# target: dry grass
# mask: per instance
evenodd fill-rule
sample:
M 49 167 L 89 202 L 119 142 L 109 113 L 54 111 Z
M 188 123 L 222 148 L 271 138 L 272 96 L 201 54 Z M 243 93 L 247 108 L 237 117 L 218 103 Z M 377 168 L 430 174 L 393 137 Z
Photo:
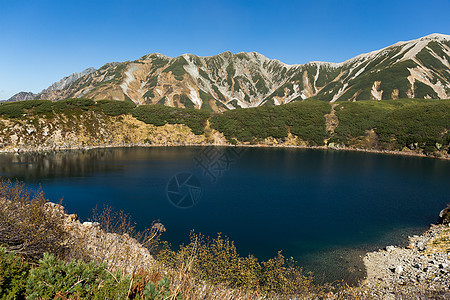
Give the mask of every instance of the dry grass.
M 0 244 L 4 246 L 6 251 L 18 253 L 31 260 L 36 260 L 42 257 L 45 252 L 53 253 L 57 255 L 61 258 L 71 257 L 73 254 L 69 247 L 72 242 L 70 236 L 64 228 L 64 223 L 60 216 L 53 214 L 45 204 L 47 201 L 41 191 L 33 192 L 24 188 L 23 184 L 15 183 L 8 181 L 0 181 Z
M 450 227 L 449 229 L 445 229 L 441 232 L 439 236 L 431 240 L 427 245 L 429 247 L 426 252 L 427 254 L 436 252 L 449 253 L 450 251 Z

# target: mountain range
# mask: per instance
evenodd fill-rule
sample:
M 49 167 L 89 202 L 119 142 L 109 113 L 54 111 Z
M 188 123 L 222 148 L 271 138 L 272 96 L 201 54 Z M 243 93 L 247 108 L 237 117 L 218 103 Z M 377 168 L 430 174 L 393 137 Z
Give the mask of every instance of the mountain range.
M 330 102 L 364 100 L 370 99 L 377 100 L 408 98 L 420 98 L 445 99 L 450 98 L 450 35 L 433 34 L 415 40 L 400 42 L 383 49 L 360 55 L 341 63 L 318 62 L 290 65 L 268 58 L 256 52 L 234 54 L 230 52 L 225 52 L 215 56 L 201 57 L 190 54 L 186 54 L 173 58 L 160 54 L 148 54 L 134 61 L 108 63 L 98 69 L 91 68 L 64 78 L 38 94 L 17 94 L 9 100 L 25 97 L 39 99 L 60 100 L 70 98 L 114 99 L 134 102 L 138 104 L 159 104 L 175 107 L 187 107 L 219 112 L 240 107 L 245 108 L 266 105 L 278 105 L 305 99 L 316 99 Z

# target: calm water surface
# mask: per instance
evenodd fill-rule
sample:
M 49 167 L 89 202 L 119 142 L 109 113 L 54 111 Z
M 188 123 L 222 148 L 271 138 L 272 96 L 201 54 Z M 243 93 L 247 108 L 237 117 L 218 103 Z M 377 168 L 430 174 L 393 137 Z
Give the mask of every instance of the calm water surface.
M 450 162 L 442 160 L 366 153 L 300 149 L 275 149 L 249 148 L 239 156 L 225 148 L 211 148 L 212 152 L 206 155 L 203 147 L 176 147 L 172 148 L 135 148 L 56 152 L 41 154 L 0 154 L 0 176 L 7 178 L 18 178 L 33 188 L 41 186 L 49 199 L 56 202 L 63 197 L 63 205 L 70 211 L 87 220 L 95 206 L 106 204 L 130 214 L 140 227 L 149 226 L 153 220 L 160 220 L 166 227 L 165 238 L 175 245 L 187 242 L 189 231 L 193 229 L 206 235 L 215 236 L 220 232 L 234 240 L 242 255 L 253 254 L 262 260 L 272 257 L 281 249 L 286 256 L 293 256 L 308 270 L 314 271 L 319 280 L 345 279 L 351 282 L 363 275 L 360 256 L 366 251 L 392 244 L 402 243 L 408 235 L 419 233 L 436 220 L 439 212 L 450 200 Z M 181 209 L 170 203 L 167 197 L 167 182 L 178 172 L 190 172 L 200 181 L 202 193 L 199 202 L 191 208 Z M 209 174 L 198 165 L 209 165 Z M 214 160 L 212 154 L 219 154 L 222 160 Z

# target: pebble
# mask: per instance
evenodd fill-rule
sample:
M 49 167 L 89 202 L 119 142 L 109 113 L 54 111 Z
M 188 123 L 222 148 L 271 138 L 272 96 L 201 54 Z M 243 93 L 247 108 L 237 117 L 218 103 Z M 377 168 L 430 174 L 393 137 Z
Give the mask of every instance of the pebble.
M 386 249 L 386 251 L 390 252 L 396 249 L 395 248 L 394 246 L 387 246 Z
M 403 267 L 401 265 L 397 265 L 399 266 L 396 266 L 395 271 L 396 274 L 400 274 L 403 273 Z

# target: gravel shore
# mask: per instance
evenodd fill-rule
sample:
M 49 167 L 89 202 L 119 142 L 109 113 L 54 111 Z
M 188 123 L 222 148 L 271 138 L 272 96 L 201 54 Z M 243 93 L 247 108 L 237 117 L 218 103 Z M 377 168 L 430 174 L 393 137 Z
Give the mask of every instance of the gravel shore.
M 384 249 L 373 252 L 367 253 L 363 259 L 367 273 L 367 277 L 362 286 L 368 287 L 374 297 L 384 299 L 398 299 L 399 292 L 400 288 L 407 299 L 408 296 L 423 298 L 417 295 L 426 295 L 433 298 L 450 299 L 450 257 L 449 248 L 450 242 L 449 238 L 450 234 L 450 229 L 449 225 L 433 225 L 422 235 L 409 237 L 409 245 L 404 248 L 392 246 L 388 246 Z

